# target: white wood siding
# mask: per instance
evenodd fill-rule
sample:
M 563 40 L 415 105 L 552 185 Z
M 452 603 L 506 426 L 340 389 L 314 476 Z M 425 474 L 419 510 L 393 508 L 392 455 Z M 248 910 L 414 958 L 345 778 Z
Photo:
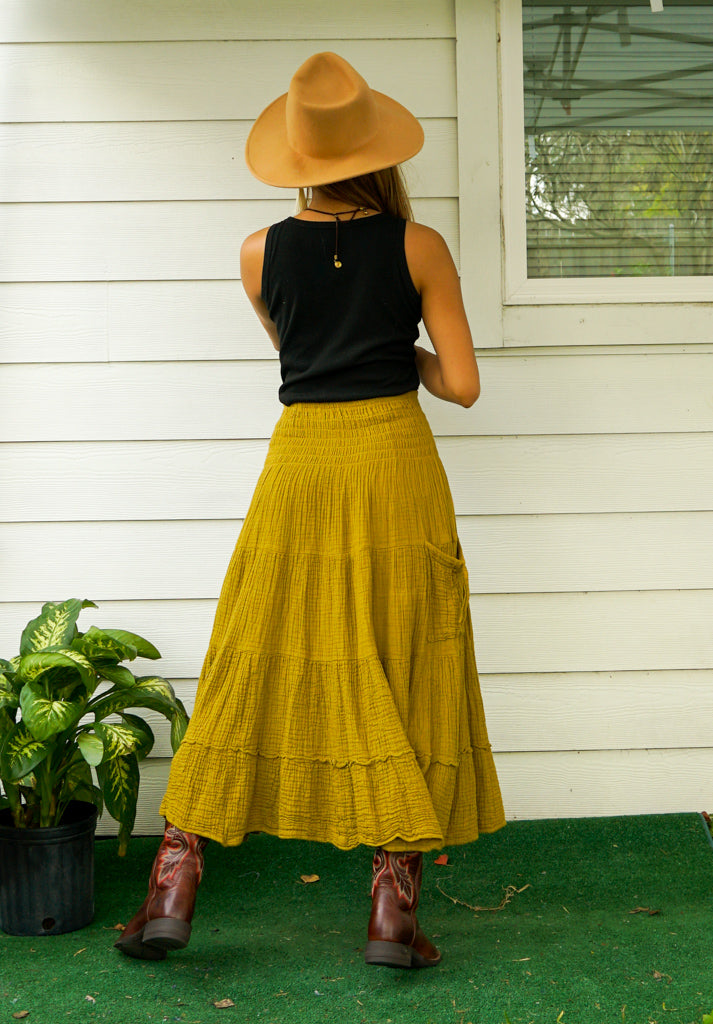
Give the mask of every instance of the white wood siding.
M 0 104 L 0 339 L 4 382 L 0 416 L 3 501 L 0 507 L 0 654 L 12 655 L 22 627 L 43 600 L 79 595 L 101 602 L 83 621 L 134 628 L 155 642 L 165 655 L 160 664 L 190 708 L 219 588 L 279 411 L 277 359 L 241 292 L 237 255 L 243 234 L 289 212 L 292 199 L 253 180 L 241 156 L 252 117 L 283 89 L 298 63 L 317 49 L 333 48 L 355 63 L 374 87 L 396 95 L 423 119 L 427 145 L 408 171 L 418 217 L 442 230 L 458 260 L 480 356 L 484 396 L 468 411 L 423 397 L 449 475 L 470 575 L 478 662 L 509 818 L 711 809 L 713 677 L 713 347 L 689 345 L 708 327 L 713 344 L 713 307 L 624 306 L 615 332 L 598 307 L 507 308 L 501 302 L 496 4 L 490 0 L 372 0 L 355 6 L 345 0 L 115 3 L 104 0 L 6 0 L 0 7 L 0 54 L 7 81 Z M 159 717 L 154 715 L 158 745 L 144 769 L 138 831 L 154 831 L 171 748 Z

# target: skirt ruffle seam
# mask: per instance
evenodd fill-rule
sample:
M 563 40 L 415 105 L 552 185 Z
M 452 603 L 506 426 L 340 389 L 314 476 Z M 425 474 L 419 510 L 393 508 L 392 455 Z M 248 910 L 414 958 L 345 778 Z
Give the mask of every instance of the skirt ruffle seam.
M 347 760 L 337 760 L 327 757 L 311 757 L 283 754 L 270 754 L 260 751 L 253 751 L 240 747 L 235 747 L 224 744 L 217 746 L 184 739 L 182 744 L 208 752 L 216 752 L 221 756 L 227 753 L 269 761 L 282 761 L 312 765 L 330 765 L 335 768 L 341 769 L 353 766 L 368 767 L 386 764 L 391 761 L 402 761 L 414 758 L 418 761 L 426 761 L 432 766 L 458 769 L 463 759 L 481 752 L 490 754 L 490 747 L 469 747 L 460 752 L 457 761 L 445 760 L 441 758 L 432 758 L 427 754 L 412 750 L 365 759 L 355 758 Z

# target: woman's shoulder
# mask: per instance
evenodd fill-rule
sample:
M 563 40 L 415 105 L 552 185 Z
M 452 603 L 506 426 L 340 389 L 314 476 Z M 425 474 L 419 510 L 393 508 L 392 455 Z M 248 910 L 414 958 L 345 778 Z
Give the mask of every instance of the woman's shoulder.
M 253 266 L 261 268 L 264 260 L 269 236 L 271 232 L 279 231 L 283 226 L 289 222 L 292 218 L 287 219 L 260 229 L 250 234 L 243 240 L 240 251 L 240 258 L 241 266 Z
M 248 294 L 260 295 L 263 265 L 265 256 L 266 239 L 270 228 L 269 226 L 247 235 L 242 243 L 240 251 L 240 274 L 245 288 Z
M 407 221 L 404 240 L 404 247 L 409 271 L 419 293 L 424 285 L 433 276 L 435 272 L 443 268 L 451 268 L 453 264 L 452 256 L 445 240 L 439 232 L 429 226 L 413 221 Z
M 419 222 L 413 221 L 406 221 L 405 235 L 407 244 L 412 244 L 413 246 L 430 247 L 436 249 L 445 247 L 447 249 L 446 243 L 442 235 L 433 228 Z
M 269 233 L 277 234 L 294 223 L 297 218 L 290 216 L 272 224 L 262 228 L 248 235 L 241 244 L 241 259 L 255 257 L 263 258 Z
M 241 258 L 258 253 L 263 253 L 270 226 L 268 226 L 252 233 L 243 240 L 241 247 Z

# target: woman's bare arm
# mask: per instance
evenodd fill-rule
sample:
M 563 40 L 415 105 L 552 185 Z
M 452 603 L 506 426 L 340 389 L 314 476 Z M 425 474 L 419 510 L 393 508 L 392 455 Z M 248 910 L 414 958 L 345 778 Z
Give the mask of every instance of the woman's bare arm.
M 406 223 L 405 248 L 408 267 L 415 286 L 421 295 L 423 320 L 435 350 L 435 355 L 420 346 L 415 346 L 417 366 L 422 383 L 436 397 L 468 407 L 472 406 L 480 395 L 480 380 L 471 334 L 464 307 L 458 274 L 447 246 L 441 235 L 429 227 L 411 222 Z
M 265 243 L 268 229 L 264 228 L 246 238 L 241 246 L 240 259 L 241 280 L 245 291 L 260 321 L 263 325 L 269 336 L 275 349 L 279 351 L 280 345 L 276 326 L 270 317 L 266 306 L 261 295 Z

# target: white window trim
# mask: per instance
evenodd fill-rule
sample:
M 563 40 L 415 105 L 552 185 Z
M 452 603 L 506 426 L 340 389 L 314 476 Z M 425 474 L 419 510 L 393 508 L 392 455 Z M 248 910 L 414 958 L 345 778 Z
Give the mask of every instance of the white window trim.
M 504 305 L 517 305 L 619 303 L 677 303 L 713 301 L 713 276 L 590 278 L 539 279 L 527 277 L 526 237 L 524 125 L 522 0 L 501 0 L 500 13 L 501 55 L 502 145 L 504 254 Z
M 455 0 L 459 182 L 460 268 L 464 301 L 473 333 L 476 349 L 497 349 L 504 347 L 502 291 L 503 281 L 502 267 L 500 138 L 497 0 Z

